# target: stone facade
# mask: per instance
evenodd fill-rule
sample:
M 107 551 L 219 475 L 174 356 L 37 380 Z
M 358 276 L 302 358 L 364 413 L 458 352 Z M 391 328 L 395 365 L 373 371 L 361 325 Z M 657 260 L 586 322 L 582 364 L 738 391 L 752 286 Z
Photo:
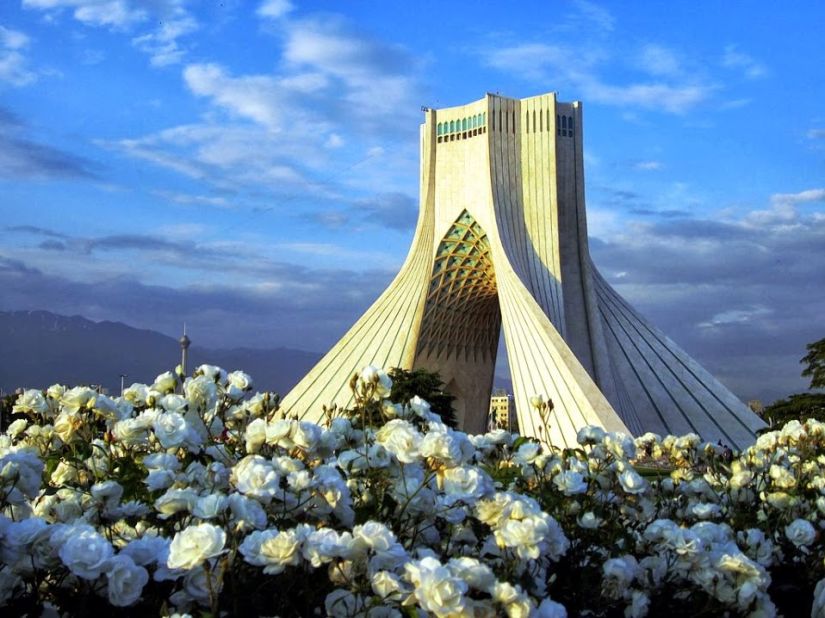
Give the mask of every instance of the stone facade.
M 698 433 L 703 439 L 741 448 L 751 443 L 764 422 L 668 338 L 640 317 L 601 277 L 590 259 L 585 211 L 581 102 L 563 103 L 550 93 L 520 100 L 490 94 L 468 105 L 426 111 L 420 134 L 421 161 L 419 218 L 412 246 L 400 273 L 374 304 L 283 401 L 284 409 L 303 417 L 320 418 L 322 404 L 349 405 L 348 378 L 365 366 L 436 369 L 456 399 L 457 416 L 465 432 L 481 432 L 486 429 L 499 329 L 504 330 L 520 431 L 561 446 L 573 446 L 578 429 L 587 423 L 630 433 Z M 546 436 L 528 400 L 539 393 L 554 403 Z

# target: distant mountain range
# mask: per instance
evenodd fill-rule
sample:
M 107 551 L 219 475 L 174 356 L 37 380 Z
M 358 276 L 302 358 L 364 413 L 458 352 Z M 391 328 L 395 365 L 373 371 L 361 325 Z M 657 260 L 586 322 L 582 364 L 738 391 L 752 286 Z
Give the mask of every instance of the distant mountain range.
M 43 388 L 56 383 L 68 385 L 99 384 L 113 394 L 120 393 L 120 375 L 125 374 L 125 386 L 136 382 L 151 383 L 158 374 L 175 368 L 181 357 L 180 344 L 176 339 L 152 330 L 137 329 L 122 323 L 107 321 L 95 322 L 80 316 L 66 316 L 36 309 L 36 311 L 0 311 L 0 389 L 4 394 L 19 388 Z M 200 364 L 207 363 L 220 366 L 228 371 L 240 369 L 253 376 L 255 390 L 286 394 L 320 359 L 322 354 L 286 348 L 258 349 L 245 348 L 213 349 L 192 345 L 189 350 L 189 373 Z M 512 393 L 512 384 L 508 378 L 496 376 L 494 386 Z
M 70 385 L 87 384 L 100 384 L 112 394 L 120 392 L 120 375 L 124 373 L 126 386 L 134 382 L 151 383 L 158 374 L 175 368 L 181 357 L 180 345 L 176 339 L 154 331 L 134 328 L 122 323 L 109 321 L 95 322 L 80 316 L 64 316 L 45 311 L 0 312 L 0 387 L 5 393 L 19 387 L 42 388 L 55 383 Z M 210 349 L 192 345 L 189 350 L 189 372 L 202 363 L 218 365 L 230 371 L 240 369 L 253 376 L 255 390 L 269 390 L 284 394 L 304 376 L 320 358 L 320 354 L 286 348 L 260 349 L 237 348 L 231 349 Z

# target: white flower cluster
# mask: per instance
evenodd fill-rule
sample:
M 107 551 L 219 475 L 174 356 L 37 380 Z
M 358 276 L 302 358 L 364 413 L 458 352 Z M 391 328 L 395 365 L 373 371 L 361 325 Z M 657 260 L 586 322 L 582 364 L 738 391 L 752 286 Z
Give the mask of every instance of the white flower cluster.
M 204 365 L 181 384 L 172 372 L 160 375 L 152 385 L 134 384 L 114 399 L 82 387 L 23 392 L 13 407 L 16 418 L 0 437 L 0 606 L 18 614 L 37 606 L 71 614 L 105 606 L 132 607 L 144 613 L 206 611 L 236 615 L 325 613 L 334 616 L 403 616 L 414 607 L 429 616 L 554 616 L 624 612 L 628 616 L 658 615 L 677 602 L 732 615 L 770 616 L 777 613 L 769 591 L 776 566 L 804 574 L 813 615 L 825 615 L 825 564 L 820 535 L 825 523 L 825 426 L 811 421 L 762 436 L 754 446 L 730 462 L 695 436 L 631 438 L 589 426 L 579 433 L 580 448 L 560 451 L 500 430 L 473 437 L 445 426 L 424 400 L 390 403 L 391 381 L 385 372 L 371 367 L 352 380 L 356 408 L 329 417 L 323 426 L 284 416 L 269 393 L 252 395 L 249 375 Z M 375 426 L 367 421 L 370 409 L 384 420 Z

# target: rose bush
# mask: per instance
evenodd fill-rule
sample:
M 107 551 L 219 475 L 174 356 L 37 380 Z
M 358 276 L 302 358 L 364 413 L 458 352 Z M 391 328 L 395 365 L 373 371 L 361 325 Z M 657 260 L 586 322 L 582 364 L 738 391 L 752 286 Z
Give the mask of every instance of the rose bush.
M 127 615 L 226 615 L 439 616 L 770 616 L 805 605 L 805 613 L 825 617 L 825 552 L 821 538 L 825 520 L 825 423 L 796 421 L 760 437 L 752 447 L 732 458 L 693 435 L 678 437 L 647 434 L 636 439 L 587 426 L 579 434 L 579 449 L 558 449 L 499 430 L 472 436 L 446 427 L 419 397 L 404 406 L 386 401 L 392 383 L 385 372 L 371 367 L 353 378 L 350 410 L 326 409 L 321 425 L 286 416 L 270 393 L 253 394 L 249 375 L 204 365 L 183 382 L 168 371 L 150 385 L 134 384 L 114 399 L 84 387 L 25 391 L 14 405 L 15 418 L 0 439 L 0 607 L 5 614 L 83 615 L 116 607 Z M 536 396 L 537 413 L 546 420 L 553 403 Z

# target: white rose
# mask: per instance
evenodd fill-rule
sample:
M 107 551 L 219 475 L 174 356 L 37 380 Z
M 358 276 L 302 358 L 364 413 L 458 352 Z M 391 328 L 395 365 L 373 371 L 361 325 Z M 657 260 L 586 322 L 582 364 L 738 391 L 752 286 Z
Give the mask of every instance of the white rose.
M 258 566 L 264 566 L 265 574 L 278 574 L 284 571 L 287 566 L 299 565 L 301 557 L 301 546 L 311 528 L 306 525 L 300 525 L 294 529 L 279 531 L 275 529 L 253 532 L 245 538 L 239 549 L 248 563 Z
M 218 366 L 206 364 L 203 364 L 194 370 L 194 376 L 202 376 L 214 382 L 226 384 L 228 376 L 225 370 Z
M 371 383 L 375 385 L 375 393 L 374 395 L 376 399 L 383 399 L 390 396 L 392 386 L 392 382 L 387 373 L 373 366 L 368 366 L 362 370 L 360 377 L 363 382 L 367 383 Z
M 23 495 L 31 500 L 39 494 L 43 471 L 45 466 L 38 457 L 35 450 L 27 447 L 23 448 L 16 448 L 0 456 L 0 485 L 8 483 L 13 484 L 16 496 L 10 495 L 5 496 L 8 502 L 18 503 L 23 500 Z
M 115 607 L 124 607 L 134 604 L 140 599 L 144 587 L 148 581 L 149 577 L 147 570 L 141 566 L 136 565 L 130 556 L 120 554 L 114 557 L 109 562 L 109 567 L 107 573 L 108 584 L 107 591 L 109 602 Z
M 191 526 L 176 534 L 171 543 L 167 564 L 169 569 L 191 569 L 199 565 L 206 559 L 219 555 L 223 550 L 226 539 L 226 534 L 222 528 L 206 523 Z
M 567 612 L 565 607 L 561 604 L 551 600 L 552 599 L 545 598 L 540 604 L 533 615 L 537 618 L 567 618 Z
M 785 527 L 785 533 L 787 538 L 797 547 L 803 547 L 812 544 L 816 538 L 816 531 L 813 525 L 808 521 L 804 519 L 797 519 L 789 525 Z
M 255 453 L 260 450 L 267 438 L 267 424 L 264 418 L 257 418 L 247 425 L 244 435 L 246 450 L 249 453 Z
M 398 593 L 402 591 L 402 584 L 399 577 L 387 571 L 379 571 L 371 578 L 371 587 L 374 593 L 382 599 L 387 599 L 392 596 L 395 598 Z
M 29 422 L 25 419 L 17 419 L 9 425 L 6 431 L 7 435 L 13 438 L 17 437 L 24 432 Z
M 226 508 L 228 504 L 226 496 L 218 493 L 200 497 L 197 501 L 192 511 L 193 515 L 202 519 L 211 519 L 220 515 Z
M 415 587 L 413 594 L 422 608 L 438 616 L 463 615 L 466 609 L 464 595 L 468 588 L 466 582 L 452 575 L 448 568 L 442 565 L 436 558 L 428 557 L 418 561 L 405 564 L 406 577 Z
M 84 527 L 75 533 L 70 534 L 59 550 L 59 557 L 75 576 L 91 580 L 97 579 L 106 568 L 110 559 L 114 553 L 112 546 L 104 537 L 92 529 Z
M 814 596 L 811 614 L 811 618 L 825 618 L 825 578 L 822 578 L 816 585 L 814 592 Z
M 631 467 L 627 466 L 618 475 L 618 480 L 625 492 L 631 494 L 636 494 L 643 493 L 648 485 L 643 478 Z
M 38 390 L 31 389 L 23 392 L 17 399 L 14 404 L 12 409 L 13 413 L 31 413 L 44 414 L 48 412 L 48 404 L 42 392 Z
M 310 532 L 307 536 L 302 547 L 302 556 L 316 568 L 337 558 L 350 558 L 354 547 L 352 534 L 348 532 L 339 533 L 329 528 L 324 528 Z
M 113 508 L 118 505 L 123 495 L 124 489 L 120 484 L 113 480 L 109 480 L 101 483 L 97 483 L 91 487 L 92 496 L 105 504 L 107 508 Z
M 162 519 L 165 519 L 181 511 L 191 512 L 197 501 L 198 495 L 193 489 L 170 489 L 157 499 L 154 504 L 155 509 L 159 512 Z
M 602 524 L 603 520 L 595 515 L 593 512 L 589 511 L 584 513 L 577 518 L 578 525 L 583 528 L 588 529 L 596 529 Z
M 51 476 L 51 484 L 56 487 L 60 487 L 69 483 L 76 481 L 78 477 L 76 466 L 61 460 L 55 468 Z
M 272 445 L 276 445 L 288 450 L 294 448 L 294 443 L 291 437 L 294 433 L 297 427 L 297 422 L 287 419 L 280 419 L 266 425 L 266 443 Z
M 135 446 L 145 444 L 148 438 L 148 430 L 145 426 L 144 422 L 136 418 L 127 418 L 127 419 L 116 422 L 113 428 L 113 434 L 116 440 L 128 446 Z
M 489 591 L 496 584 L 496 578 L 491 568 L 477 559 L 469 557 L 451 558 L 447 565 L 451 572 L 466 582 L 474 588 L 484 591 Z
M 78 430 L 82 427 L 84 422 L 82 417 L 77 410 L 65 408 L 56 418 L 54 424 L 54 431 L 64 443 L 70 443 Z
M 60 399 L 61 405 L 68 410 L 76 412 L 85 407 L 90 400 L 94 398 L 97 393 L 89 387 L 75 387 L 63 393 Z
M 176 412 L 165 412 L 157 415 L 153 424 L 155 435 L 163 448 L 176 448 L 182 445 L 186 440 L 189 434 L 190 429 L 186 421 L 182 415 Z
M 335 618 L 348 618 L 352 616 L 360 615 L 358 610 L 363 610 L 365 605 L 364 601 L 361 597 L 357 597 L 347 590 L 341 589 L 336 589 L 327 595 L 325 599 L 325 607 L 326 615 Z M 371 608 L 370 613 L 374 613 Z
M 156 536 L 148 535 L 131 541 L 120 551 L 119 555 L 127 555 L 138 565 L 147 565 L 159 562 L 162 558 L 165 563 L 165 558 L 168 553 L 168 549 L 170 541 L 168 539 Z
M 280 477 L 276 471 L 273 463 L 258 455 L 247 455 L 233 467 L 230 478 L 231 483 L 236 487 L 239 492 L 257 499 L 267 504 L 280 492 Z
M 228 498 L 229 506 L 231 513 L 231 523 L 235 530 L 248 530 L 254 528 L 261 529 L 265 527 L 267 519 L 266 513 L 261 505 L 258 501 L 236 493 L 232 493 Z
M 494 489 L 492 480 L 487 473 L 475 466 L 462 466 L 446 469 L 442 474 L 443 491 L 447 495 L 474 502 L 492 493 Z
M 177 377 L 173 372 L 167 371 L 157 376 L 151 389 L 163 393 L 172 393 L 177 385 Z
M 571 471 L 564 471 L 556 475 L 553 480 L 555 485 L 566 495 L 573 495 L 587 492 L 587 483 L 579 472 Z
M 235 371 L 227 375 L 227 378 L 229 384 L 243 391 L 251 390 L 253 386 L 252 378 L 247 374 L 241 371 Z
M 201 376 L 187 380 L 184 386 L 184 391 L 187 399 L 197 408 L 204 410 L 210 410 L 217 404 L 217 387 L 214 380 L 206 376 Z
M 376 434 L 376 441 L 381 444 L 402 463 L 413 463 L 420 458 L 420 446 L 422 438 L 420 433 L 408 422 L 400 419 L 394 419 L 385 424 Z
M 605 438 L 606 433 L 602 428 L 595 426 L 585 426 L 578 431 L 577 436 L 577 442 L 582 445 L 591 444 L 598 444 Z
M 188 408 L 188 400 L 184 397 L 178 394 L 167 394 L 160 399 L 158 403 L 163 410 L 170 412 L 177 412 L 184 415 Z
M 528 441 L 520 445 L 513 457 L 513 461 L 519 465 L 524 466 L 528 466 L 534 463 L 541 453 L 541 446 L 538 442 Z
M 292 439 L 296 446 L 307 451 L 313 450 L 318 443 L 321 437 L 321 428 L 314 423 L 303 421 L 298 423 L 292 437 Z

